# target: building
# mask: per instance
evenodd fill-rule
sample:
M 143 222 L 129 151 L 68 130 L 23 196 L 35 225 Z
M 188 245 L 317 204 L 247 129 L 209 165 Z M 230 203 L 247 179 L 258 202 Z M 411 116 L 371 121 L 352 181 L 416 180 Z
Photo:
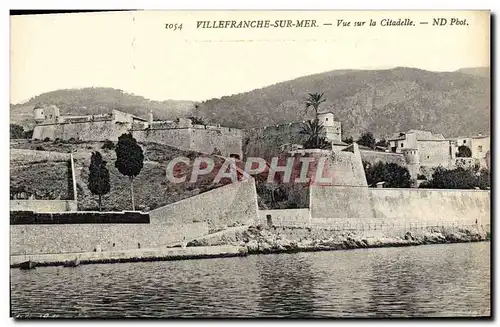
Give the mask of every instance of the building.
M 318 114 L 318 119 L 322 124 L 326 132 L 325 137 L 326 139 L 334 144 L 342 144 L 341 137 L 341 121 L 334 121 L 334 114 L 331 112 L 323 112 Z
M 418 155 L 418 161 L 420 166 L 433 167 L 441 166 L 447 168 L 454 167 L 456 143 L 454 140 L 448 140 L 441 134 L 435 134 L 429 131 L 415 130 L 410 130 L 407 132 L 394 133 L 392 137 L 388 139 L 390 151 L 394 153 L 404 153 L 409 151 L 413 155 Z
M 35 125 L 32 138 L 36 140 L 57 140 L 104 141 L 108 140 L 116 142 L 123 133 L 131 133 L 141 143 L 154 142 L 193 151 L 211 154 L 216 153 L 227 156 L 233 156 L 242 157 L 242 131 L 238 129 L 218 126 L 192 124 L 191 120 L 187 118 L 179 118 L 173 121 L 154 121 L 152 112 L 150 111 L 147 119 L 117 110 L 113 110 L 109 113 L 93 115 L 71 116 L 61 116 L 59 108 L 53 105 L 48 106 L 36 106 L 33 110 Z
M 490 136 L 484 136 L 482 134 L 472 137 L 460 137 L 456 139 L 456 151 L 457 153 L 460 146 L 467 146 L 471 151 L 471 158 L 473 158 L 475 163 L 479 164 L 481 167 L 488 168 L 487 159 L 489 155 L 490 147 Z

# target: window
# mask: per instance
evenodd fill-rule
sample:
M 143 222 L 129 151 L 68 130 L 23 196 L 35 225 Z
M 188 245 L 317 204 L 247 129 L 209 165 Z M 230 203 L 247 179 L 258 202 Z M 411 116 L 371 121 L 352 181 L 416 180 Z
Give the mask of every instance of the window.
M 427 159 L 429 159 L 429 156 L 427 156 Z
M 401 145 L 402 148 L 404 146 L 402 142 Z
M 466 140 L 463 140 L 463 144 L 466 144 Z
M 478 152 L 482 152 L 482 146 L 478 146 Z
M 328 121 L 328 118 L 326 118 L 325 121 Z

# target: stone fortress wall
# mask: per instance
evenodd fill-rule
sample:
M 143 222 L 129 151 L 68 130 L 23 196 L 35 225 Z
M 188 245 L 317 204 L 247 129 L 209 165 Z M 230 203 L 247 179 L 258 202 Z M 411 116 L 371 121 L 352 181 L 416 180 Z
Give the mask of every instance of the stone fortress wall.
M 135 129 L 131 132 L 138 142 L 154 142 L 158 143 L 209 154 L 218 153 L 225 156 L 229 156 L 233 154 L 238 155 L 241 159 L 242 153 L 242 132 L 241 130 L 224 127 L 213 126 L 195 125 L 187 124 L 181 120 L 181 122 L 177 123 L 154 124 L 151 128 L 143 129 Z
M 129 250 L 141 248 L 162 248 L 184 242 L 233 225 L 243 225 L 253 223 L 258 217 L 257 197 L 253 178 L 246 181 L 230 184 L 171 204 L 149 212 L 150 223 L 104 224 L 40 224 L 10 225 L 11 244 L 11 255 L 30 254 L 75 253 L 98 251 L 112 251 Z
M 175 121 L 153 121 L 151 115 L 149 120 L 116 110 L 108 114 L 80 116 L 60 116 L 58 107 L 51 106 L 43 108 L 35 108 L 35 119 L 37 123 L 34 129 L 32 138 L 40 140 L 53 140 L 57 139 L 64 140 L 72 139 L 90 141 L 103 141 L 108 140 L 116 142 L 123 133 L 132 132 L 133 136 L 140 142 L 154 142 L 173 146 L 185 149 L 211 154 L 215 152 L 226 156 L 235 155 L 242 156 L 242 131 L 237 129 L 218 126 L 192 125 L 191 120 L 181 118 Z

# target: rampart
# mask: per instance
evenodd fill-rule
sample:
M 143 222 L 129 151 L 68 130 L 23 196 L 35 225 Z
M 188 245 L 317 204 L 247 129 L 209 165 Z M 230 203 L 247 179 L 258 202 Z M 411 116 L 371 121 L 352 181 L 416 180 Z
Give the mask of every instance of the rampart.
M 411 226 L 427 227 L 432 226 L 470 226 L 477 225 L 487 229 L 490 229 L 490 191 L 470 190 L 404 189 L 376 189 L 360 187 L 342 187 L 312 186 L 310 190 L 312 223 L 321 224 L 342 229 L 362 229 L 366 227 L 393 228 L 407 228 Z
M 167 144 L 172 146 L 204 153 L 211 154 L 215 152 L 227 156 L 233 154 L 242 155 L 242 133 L 240 130 L 220 127 L 196 125 L 192 127 L 173 128 L 141 129 L 132 131 L 133 136 L 140 142 L 153 142 L 163 144 Z
M 21 200 L 15 199 L 17 200 L 10 200 L 10 211 L 30 211 L 42 213 L 51 213 L 69 211 L 77 211 L 77 200 Z
M 380 162 L 383 163 L 394 163 L 402 167 L 406 167 L 406 163 L 405 159 L 403 155 L 399 153 L 384 152 L 371 150 L 360 149 L 360 152 L 362 160 L 370 163 L 371 164 L 375 164 Z
M 57 162 L 70 161 L 70 154 L 66 153 L 50 151 L 43 151 L 23 149 L 10 149 L 10 162 L 13 163 L 19 162 L 24 164 L 42 162 L 46 162 L 50 161 Z
M 252 223 L 258 216 L 257 200 L 254 180 L 230 184 L 201 194 L 157 209 L 149 212 L 150 224 L 140 223 L 113 223 L 55 224 L 10 225 L 11 245 L 11 255 L 32 254 L 67 253 L 73 253 L 129 250 L 141 248 L 164 248 L 205 235 L 212 231 L 223 228 L 228 225 Z
M 244 130 L 245 134 L 243 142 L 243 155 L 246 157 L 254 157 L 258 156 L 263 157 L 269 157 L 274 155 L 279 152 L 282 145 L 289 144 L 302 144 L 307 140 L 307 136 L 300 133 L 304 122 L 294 122 L 292 123 L 284 124 L 273 126 L 268 126 L 260 128 L 255 128 Z
M 55 124 L 44 124 L 36 125 L 34 129 L 32 138 L 35 139 L 43 140 L 47 138 L 51 140 L 59 139 L 64 140 L 68 140 L 72 138 L 76 140 L 95 141 L 102 141 L 106 140 L 117 141 L 119 136 L 125 133 L 127 133 L 131 125 L 123 122 L 116 122 L 112 120 L 106 120 L 89 122 L 84 120 L 80 122 L 63 122 Z

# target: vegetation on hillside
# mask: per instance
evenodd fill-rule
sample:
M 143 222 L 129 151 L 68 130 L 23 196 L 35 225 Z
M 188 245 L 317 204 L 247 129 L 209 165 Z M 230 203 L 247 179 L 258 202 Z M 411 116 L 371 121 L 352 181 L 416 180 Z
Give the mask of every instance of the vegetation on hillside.
M 69 181 L 70 171 L 68 161 L 45 161 L 29 163 L 17 162 L 10 161 L 10 198 L 26 199 L 31 198 L 37 200 L 68 200 L 72 199 L 72 194 Z
M 394 132 L 416 129 L 422 129 L 442 133 L 447 137 L 474 135 L 480 132 L 489 134 L 490 108 L 490 78 L 456 72 L 433 72 L 410 68 L 396 68 L 385 70 L 352 70 L 334 71 L 302 77 L 248 92 L 205 101 L 195 109 L 195 115 L 205 117 L 210 122 L 217 122 L 224 126 L 246 128 L 272 125 L 313 118 L 312 111 L 304 117 L 303 109 L 303 99 L 307 98 L 310 90 L 324 90 L 324 96 L 327 100 L 321 106 L 334 113 L 336 120 L 341 121 L 343 134 L 357 137 L 364 131 L 370 130 L 377 138 L 390 136 Z
M 177 149 L 171 146 L 154 143 L 140 144 L 144 152 L 145 162 L 140 174 L 134 178 L 135 209 L 147 211 L 203 193 L 230 183 L 230 179 L 224 178 L 214 184 L 217 169 L 209 174 L 199 176 L 192 184 L 188 179 L 181 183 L 173 183 L 166 179 L 166 168 L 169 161 L 176 157 L 188 157 L 191 161 L 190 165 L 180 165 L 177 170 L 180 175 L 190 176 L 193 168 L 194 159 L 199 156 L 206 156 L 196 152 Z M 68 153 L 72 151 L 75 159 L 78 201 L 78 210 L 98 210 L 98 198 L 88 189 L 89 169 L 91 161 L 90 152 L 100 150 L 104 161 L 114 163 L 116 159 L 116 154 L 114 150 L 102 149 L 104 142 L 71 142 L 61 140 L 46 142 L 40 141 L 24 140 L 11 142 L 11 148 L 28 149 L 34 150 L 42 145 L 46 151 L 54 151 Z M 11 194 L 13 190 L 12 186 L 28 186 L 36 195 L 36 199 L 47 199 L 66 198 L 68 190 L 68 162 L 31 164 L 11 163 Z M 109 172 L 111 189 L 109 193 L 102 196 L 102 211 L 130 210 L 130 182 L 112 164 L 107 166 Z M 225 160 L 220 157 L 208 156 L 214 159 L 215 167 L 220 167 Z

